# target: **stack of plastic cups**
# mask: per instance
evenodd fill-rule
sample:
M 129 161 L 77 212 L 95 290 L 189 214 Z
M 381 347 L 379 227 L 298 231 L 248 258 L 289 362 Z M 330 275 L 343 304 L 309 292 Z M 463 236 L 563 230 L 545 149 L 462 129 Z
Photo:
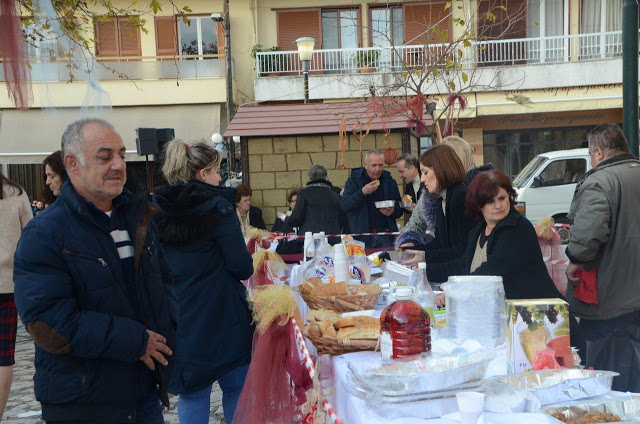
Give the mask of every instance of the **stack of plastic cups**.
M 334 268 L 335 282 L 345 282 L 349 283 L 349 276 L 348 271 L 349 267 L 344 247 L 341 243 L 340 243 L 333 246 L 334 259 L 333 257 Z

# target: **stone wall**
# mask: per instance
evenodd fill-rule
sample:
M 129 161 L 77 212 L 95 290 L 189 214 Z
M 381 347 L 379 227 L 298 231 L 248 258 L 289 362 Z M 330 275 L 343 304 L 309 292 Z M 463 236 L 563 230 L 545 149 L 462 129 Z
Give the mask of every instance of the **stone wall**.
M 340 162 L 340 155 L 337 135 L 260 138 L 249 138 L 248 144 L 250 184 L 253 191 L 252 204 L 262 209 L 265 222 L 269 231 L 279 212 L 285 212 L 288 208 L 286 197 L 289 190 L 304 186 L 308 181 L 308 169 L 313 164 L 322 164 L 327 168 L 330 180 L 335 186 L 343 188 L 351 170 L 362 166 L 362 162 L 367 151 L 376 148 L 383 150 L 388 147 L 384 134 L 369 134 L 362 142 L 362 153 L 360 153 L 360 143 L 350 134 L 344 158 L 345 169 L 338 169 Z M 401 133 L 393 133 L 390 138 L 392 147 L 402 155 Z M 403 194 L 403 186 L 395 165 L 385 167 L 398 183 L 400 193 Z

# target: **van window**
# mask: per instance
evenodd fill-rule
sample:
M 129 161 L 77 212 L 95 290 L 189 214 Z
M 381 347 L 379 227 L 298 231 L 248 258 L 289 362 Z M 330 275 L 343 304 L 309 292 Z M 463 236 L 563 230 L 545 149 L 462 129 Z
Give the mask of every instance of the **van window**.
M 548 159 L 542 156 L 538 156 L 529 162 L 529 163 L 513 180 L 513 185 L 519 188 L 521 188 L 525 186 L 529 180 L 544 162 Z
M 545 169 L 540 175 L 541 182 L 544 187 L 577 183 L 584 175 L 586 171 L 586 160 L 582 159 L 568 159 L 564 160 L 557 160 L 549 163 Z

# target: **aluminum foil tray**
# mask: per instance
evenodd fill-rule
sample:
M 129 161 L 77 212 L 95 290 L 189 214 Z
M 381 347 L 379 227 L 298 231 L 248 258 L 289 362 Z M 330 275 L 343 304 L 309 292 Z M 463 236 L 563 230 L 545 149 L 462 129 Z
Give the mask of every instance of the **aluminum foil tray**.
M 441 399 L 451 398 L 455 398 L 455 394 L 462 391 L 476 391 L 482 386 L 483 380 L 478 380 L 469 382 L 439 391 L 422 393 L 403 396 L 385 396 L 378 393 L 372 388 L 363 384 L 360 380 L 354 379 L 350 371 L 347 375 L 347 382 L 346 386 L 348 391 L 355 396 L 371 404 L 376 405 L 384 404 L 387 405 L 397 405 L 418 402 Z
M 423 358 L 412 361 L 396 363 L 392 366 L 373 367 L 366 371 L 359 371 L 350 366 L 350 377 L 355 384 L 379 396 L 391 399 L 430 394 L 484 378 L 488 366 L 492 359 L 487 352 L 448 356 Z
M 381 201 L 375 202 L 375 204 L 376 208 L 380 209 L 381 208 L 386 208 L 395 207 L 395 203 L 397 203 L 393 200 L 384 200 L 386 201 Z
M 529 371 L 523 373 L 495 378 L 497 381 L 530 391 L 539 399 L 542 405 L 548 405 L 606 394 L 610 392 L 613 379 L 618 373 L 607 371 L 572 369 Z
M 617 423 L 636 423 L 640 422 L 640 396 L 626 396 L 618 398 L 594 400 L 586 400 L 582 401 L 565 403 L 543 408 L 542 412 L 548 416 L 551 423 L 559 424 L 564 422 L 553 417 L 556 412 L 562 413 L 566 418 L 573 419 L 578 419 L 587 413 L 591 412 L 600 413 L 609 413 L 617 415 L 623 420 Z

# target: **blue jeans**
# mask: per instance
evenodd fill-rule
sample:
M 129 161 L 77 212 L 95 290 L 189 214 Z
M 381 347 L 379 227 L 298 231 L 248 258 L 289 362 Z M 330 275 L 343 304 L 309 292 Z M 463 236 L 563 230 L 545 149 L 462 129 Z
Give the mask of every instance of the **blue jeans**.
M 206 424 L 209 422 L 210 410 L 210 398 L 212 385 L 208 385 L 202 389 L 189 393 L 184 393 L 179 395 L 178 406 L 178 416 L 180 424 Z M 234 369 L 218 379 L 218 381 L 223 393 L 222 402 L 225 421 L 230 424 L 232 423 L 239 397 L 241 393 L 248 371 L 249 365 L 245 365 Z

